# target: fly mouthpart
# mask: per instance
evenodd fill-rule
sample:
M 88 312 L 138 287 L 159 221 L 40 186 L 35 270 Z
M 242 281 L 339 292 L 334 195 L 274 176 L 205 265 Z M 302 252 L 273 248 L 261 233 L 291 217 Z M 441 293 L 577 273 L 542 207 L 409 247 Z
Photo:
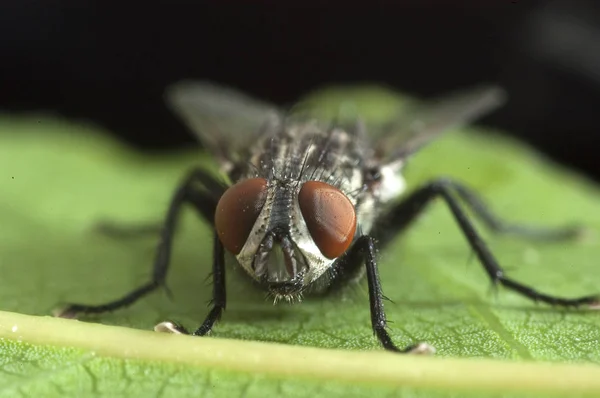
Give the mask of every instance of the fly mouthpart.
M 272 233 L 269 233 L 262 242 L 255 256 L 254 265 L 255 276 L 269 286 L 282 285 L 286 284 L 301 285 L 303 276 L 307 268 L 304 258 L 297 250 L 295 246 L 291 241 L 288 235 L 276 236 Z M 287 290 L 287 288 L 282 288 L 282 290 Z
M 301 294 L 304 286 L 302 282 L 299 281 L 296 282 L 269 283 L 268 288 L 270 294 L 273 295 L 275 303 L 279 300 L 284 299 L 289 302 L 301 300 Z

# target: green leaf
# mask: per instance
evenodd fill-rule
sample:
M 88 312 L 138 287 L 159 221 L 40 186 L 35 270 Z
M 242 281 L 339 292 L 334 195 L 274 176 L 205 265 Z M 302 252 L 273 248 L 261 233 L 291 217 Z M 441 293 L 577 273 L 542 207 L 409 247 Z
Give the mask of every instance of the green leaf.
M 392 336 L 400 346 L 424 340 L 437 348 L 436 358 L 415 358 L 382 352 L 370 329 L 368 298 L 364 281 L 328 298 L 309 298 L 299 305 L 273 305 L 234 267 L 228 269 L 228 308 L 210 338 L 162 335 L 150 331 L 155 323 L 171 318 L 193 329 L 206 316 L 211 287 L 206 281 L 211 261 L 211 230 L 186 208 L 176 239 L 168 285 L 175 295 L 171 301 L 162 290 L 126 309 L 76 321 L 46 317 L 60 302 L 98 303 L 118 297 L 148 279 L 157 237 L 152 235 L 114 239 L 93 229 L 100 220 L 136 225 L 160 222 L 172 192 L 188 168 L 197 165 L 211 165 L 209 158 L 194 148 L 170 155 L 141 155 L 112 141 L 106 132 L 50 117 L 3 118 L 0 122 L 0 310 L 0 347 L 0 397 L 25 396 L 269 396 L 274 395 L 297 396 L 505 396 L 503 392 L 524 396 L 566 392 L 596 395 L 600 394 L 600 312 L 563 309 L 535 304 L 501 288 L 496 296 L 444 203 L 435 201 L 417 223 L 379 257 L 384 292 L 393 302 L 385 302 Z M 575 296 L 600 292 L 600 273 L 595 272 L 600 251 L 595 231 L 600 230 L 599 190 L 588 181 L 556 166 L 529 149 L 495 132 L 472 130 L 448 134 L 419 153 L 407 167 L 407 179 L 411 187 L 438 175 L 457 177 L 479 191 L 497 214 L 509 220 L 549 226 L 581 223 L 593 232 L 580 241 L 555 243 L 529 242 L 516 237 L 494 236 L 477 223 L 495 255 L 512 277 L 554 295 Z M 318 93 L 328 101 L 361 95 L 356 107 L 380 118 L 402 99 L 372 87 Z

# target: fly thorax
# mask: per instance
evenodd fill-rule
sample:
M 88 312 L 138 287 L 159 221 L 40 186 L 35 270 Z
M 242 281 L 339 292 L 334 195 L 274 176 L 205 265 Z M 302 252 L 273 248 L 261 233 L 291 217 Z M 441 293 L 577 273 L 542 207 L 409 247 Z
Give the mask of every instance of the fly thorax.
M 404 163 L 401 161 L 395 161 L 397 162 L 390 163 L 380 167 L 379 171 L 380 173 L 380 180 L 373 192 L 374 195 L 380 203 L 384 204 L 399 197 L 406 189 L 406 184 L 401 172 Z

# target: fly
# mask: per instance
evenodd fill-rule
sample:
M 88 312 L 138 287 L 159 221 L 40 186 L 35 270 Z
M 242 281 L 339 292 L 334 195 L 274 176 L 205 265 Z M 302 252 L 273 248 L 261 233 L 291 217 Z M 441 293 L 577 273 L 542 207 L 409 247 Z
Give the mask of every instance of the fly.
M 69 304 L 59 315 L 65 317 L 116 310 L 134 303 L 147 294 L 165 285 L 177 216 L 183 205 L 191 205 L 214 227 L 212 308 L 202 324 L 192 335 L 201 336 L 209 333 L 226 308 L 226 255 L 232 255 L 249 276 L 277 300 L 299 301 L 303 294 L 326 291 L 333 286 L 359 279 L 366 274 L 369 296 L 372 329 L 383 347 L 395 352 L 428 353 L 434 349 L 425 342 L 399 349 L 388 333 L 376 253 L 387 245 L 394 236 L 405 229 L 436 197 L 444 200 L 491 281 L 535 301 L 567 307 L 600 305 L 598 296 L 563 298 L 542 293 L 507 276 L 465 213 L 466 206 L 493 231 L 546 240 L 567 239 L 578 235 L 578 228 L 542 229 L 504 223 L 490 212 L 476 193 L 459 182 L 445 178 L 434 179 L 400 199 L 406 187 L 401 172 L 410 156 L 445 131 L 469 123 L 500 106 L 505 100 L 504 92 L 496 86 L 482 86 L 455 93 L 403 110 L 393 122 L 368 128 L 359 117 L 335 121 L 325 120 L 304 104 L 285 110 L 247 96 L 233 89 L 204 82 L 184 81 L 169 87 L 166 93 L 167 103 L 186 123 L 204 146 L 212 153 L 229 182 L 224 183 L 203 169 L 192 170 L 173 194 L 164 222 L 153 268 L 153 279 L 119 299 L 100 305 Z M 154 330 L 189 334 L 181 325 L 163 321 Z

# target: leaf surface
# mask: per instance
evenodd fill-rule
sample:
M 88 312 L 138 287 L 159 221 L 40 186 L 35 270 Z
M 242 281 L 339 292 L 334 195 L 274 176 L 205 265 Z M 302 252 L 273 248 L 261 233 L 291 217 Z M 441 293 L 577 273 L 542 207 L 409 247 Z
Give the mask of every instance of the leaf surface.
M 131 225 L 159 223 L 173 190 L 190 166 L 211 164 L 209 158 L 196 149 L 165 155 L 142 155 L 119 145 L 101 130 L 47 117 L 12 118 L 0 118 L 0 310 L 0 365 L 0 396 L 190 396 L 318 396 L 504 396 L 503 391 L 525 396 L 565 391 L 599 395 L 600 313 L 588 310 L 566 310 L 533 303 L 501 288 L 496 295 L 443 202 L 435 201 L 417 223 L 380 255 L 380 269 L 392 337 L 400 346 L 423 340 L 437 347 L 436 358 L 408 358 L 382 353 L 370 329 L 368 298 L 364 281 L 328 298 L 309 298 L 299 305 L 272 305 L 231 266 L 228 270 L 228 308 L 210 338 L 197 339 L 147 332 L 157 323 L 169 318 L 194 329 L 205 317 L 211 288 L 207 280 L 211 258 L 211 230 L 186 208 L 176 239 L 168 281 L 173 301 L 161 290 L 126 309 L 76 322 L 45 317 L 61 302 L 101 302 L 118 297 L 148 279 L 157 237 L 153 234 L 117 239 L 103 235 L 93 228 L 105 219 Z M 598 272 L 600 216 L 600 190 L 585 179 L 559 168 L 531 150 L 497 133 L 474 129 L 450 133 L 418 154 L 405 170 L 410 189 L 438 175 L 455 177 L 479 191 L 496 214 L 508 220 L 548 226 L 581 223 L 591 232 L 578 242 L 544 243 L 491 234 L 477 222 L 490 247 L 510 276 L 548 293 L 576 296 L 600 292 L 600 276 Z M 388 92 L 369 87 L 318 92 L 317 97 L 328 104 L 358 95 L 357 107 L 374 117 L 384 117 L 402 100 Z M 216 364 L 207 353 L 223 356 Z

